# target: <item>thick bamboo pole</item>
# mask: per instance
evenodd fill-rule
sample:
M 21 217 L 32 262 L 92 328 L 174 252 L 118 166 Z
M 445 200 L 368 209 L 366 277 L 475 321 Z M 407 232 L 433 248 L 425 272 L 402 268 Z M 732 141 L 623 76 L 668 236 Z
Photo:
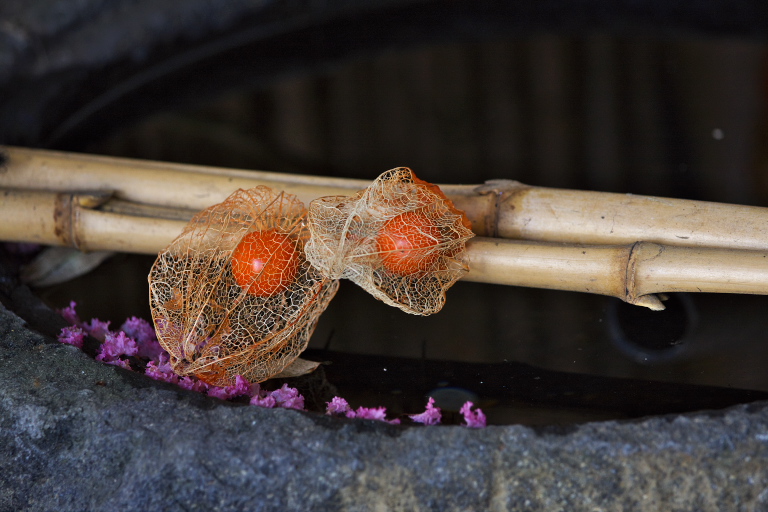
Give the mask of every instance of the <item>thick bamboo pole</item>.
M 701 292 L 755 294 L 768 294 L 768 252 L 733 249 L 677 247 L 646 242 L 615 246 L 595 246 L 484 238 L 476 238 L 468 244 L 471 266 L 471 271 L 465 279 L 469 281 L 585 292 L 617 297 L 627 302 L 658 310 L 664 307 L 655 295 L 670 292 Z
M 466 279 L 470 281 L 586 292 L 617 297 L 631 303 L 655 309 L 664 309 L 654 294 L 673 291 L 768 294 L 768 252 L 737 249 L 677 247 L 647 242 L 608 246 L 510 240 L 478 237 L 470 241 L 467 247 L 471 270 Z M 142 217 L 92 209 L 105 201 L 105 194 L 66 194 L 38 191 L 14 190 L 3 192 L 0 210 L 0 239 L 73 246 L 85 251 L 102 250 L 155 254 L 168 245 L 181 231 L 187 222 L 183 220 Z
M 0 220 L 0 240 L 38 243 L 51 245 L 75 247 L 83 251 L 105 250 L 149 254 L 156 254 L 171 242 L 184 228 L 186 221 L 119 214 L 91 209 L 96 205 L 104 201 L 106 196 L 102 193 L 87 193 L 77 194 L 22 190 L 5 190 L 0 193 Z
M 623 244 L 646 241 L 670 245 L 768 250 L 768 208 L 740 206 L 706 202 L 609 193 L 553 189 L 527 186 L 514 181 L 499 180 L 480 185 L 441 185 L 444 191 L 469 217 L 478 236 L 589 244 Z M 7 161 L 0 175 L 0 187 L 63 191 L 106 190 L 114 192 L 115 198 L 132 202 L 196 211 L 221 201 L 237 188 L 247 188 L 262 184 L 296 194 L 305 204 L 314 198 L 326 195 L 350 194 L 368 185 L 368 181 L 225 169 L 15 148 L 6 148 Z

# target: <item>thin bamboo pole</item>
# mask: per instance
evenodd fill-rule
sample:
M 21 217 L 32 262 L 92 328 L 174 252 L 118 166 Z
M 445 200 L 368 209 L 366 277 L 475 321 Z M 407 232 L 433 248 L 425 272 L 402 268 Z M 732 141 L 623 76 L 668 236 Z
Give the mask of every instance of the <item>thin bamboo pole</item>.
M 658 310 L 664 307 L 654 294 L 673 291 L 768 294 L 768 252 L 737 249 L 678 247 L 646 242 L 609 246 L 526 241 L 477 237 L 467 244 L 471 270 L 465 280 L 489 283 L 587 292 L 617 297 L 628 302 Z M 20 190 L 3 191 L 0 216 L 7 221 L 0 224 L 0 239 L 73 246 L 85 251 L 102 250 L 155 254 L 168 245 L 182 230 L 187 222 L 183 220 L 142 217 L 92 209 L 105 201 L 105 194 L 75 194 Z
M 11 147 L 6 147 L 7 160 L 0 176 L 0 187 L 5 188 L 48 190 L 62 192 L 79 192 L 85 190 L 109 191 L 115 198 L 141 204 L 146 204 L 198 211 L 224 200 L 236 189 L 264 185 L 294 194 L 306 204 L 313 199 L 326 195 L 348 195 L 369 185 L 370 181 L 318 177 L 289 174 L 219 168 L 61 152 Z
M 768 208 L 752 207 L 706 202 L 611 193 L 566 190 L 527 186 L 514 181 L 497 180 L 481 185 L 440 185 L 457 207 L 465 211 L 472 222 L 475 233 L 481 236 L 542 241 L 590 244 L 625 244 L 643 241 L 679 246 L 736 248 L 754 250 L 768 250 Z M 0 187 L 63 191 L 104 190 L 113 192 L 116 199 L 137 203 L 196 211 L 222 201 L 236 188 L 248 188 L 262 184 L 296 194 L 305 204 L 319 196 L 350 194 L 369 185 L 368 181 L 225 169 L 6 147 L 7 161 L 0 175 Z

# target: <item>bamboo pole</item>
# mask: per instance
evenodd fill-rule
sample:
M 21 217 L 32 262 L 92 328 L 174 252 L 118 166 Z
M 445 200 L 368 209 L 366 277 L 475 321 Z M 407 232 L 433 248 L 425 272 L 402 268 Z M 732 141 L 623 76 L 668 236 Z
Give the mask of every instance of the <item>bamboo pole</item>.
M 107 195 L 103 193 L 62 193 L 22 190 L 6 190 L 1 193 L 0 212 L 0 240 L 38 243 L 42 244 L 73 247 L 85 252 L 103 250 L 148 254 L 156 254 L 170 243 L 186 227 L 187 221 L 128 215 L 95 210 L 94 206 L 104 202 Z
M 440 185 L 457 207 L 465 211 L 472 222 L 475 233 L 481 236 L 555 242 L 590 244 L 625 244 L 644 241 L 677 246 L 734 248 L 754 250 L 768 250 L 768 208 L 731 205 L 717 203 L 621 194 L 532 187 L 508 180 L 495 180 L 482 185 Z M 117 200 L 189 211 L 196 211 L 222 201 L 236 188 L 248 188 L 262 184 L 296 194 L 305 204 L 319 196 L 350 194 L 368 185 L 369 181 L 226 169 L 6 147 L 7 161 L 0 175 L 0 187 L 74 192 L 84 190 L 112 191 Z
M 45 190 L 63 192 L 77 192 L 85 190 L 109 191 L 115 198 L 139 204 L 146 204 L 198 211 L 225 200 L 234 190 L 264 185 L 294 194 L 306 204 L 313 199 L 326 195 L 348 195 L 368 186 L 371 181 L 308 176 L 258 171 L 239 170 L 61 152 L 11 147 L 5 147 L 7 160 L 0 176 L 0 187 L 5 188 Z
M 465 279 L 469 281 L 585 292 L 611 296 L 656 310 L 664 306 L 654 294 L 668 292 L 703 292 L 768 294 L 768 252 L 738 249 L 678 247 L 646 242 L 609 246 L 511 240 L 477 237 L 467 244 L 471 270 Z M 89 193 L 77 194 L 22 190 L 3 191 L 0 217 L 7 220 L 0 224 L 0 239 L 73 246 L 85 251 L 103 250 L 155 254 L 168 245 L 182 231 L 185 220 L 143 217 L 93 209 L 105 203 L 106 193 Z
M 646 241 L 678 246 L 763 250 L 768 249 L 768 208 L 625 194 L 580 191 L 520 186 L 510 187 L 507 198 L 499 204 L 497 237 L 504 238 L 596 244 L 628 243 Z
M 471 269 L 465 280 L 479 282 L 584 292 L 618 297 L 626 302 L 658 310 L 665 308 L 655 295 L 670 292 L 706 292 L 717 293 L 768 294 L 768 252 L 735 249 L 678 247 L 647 242 L 613 246 L 596 246 L 483 238 L 475 238 L 468 245 Z

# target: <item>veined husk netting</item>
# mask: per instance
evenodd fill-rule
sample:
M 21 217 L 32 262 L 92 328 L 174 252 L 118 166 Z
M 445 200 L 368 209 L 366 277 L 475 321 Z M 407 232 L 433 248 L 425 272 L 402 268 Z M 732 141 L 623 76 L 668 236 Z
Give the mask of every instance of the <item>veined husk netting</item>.
M 309 234 L 306 223 L 306 208 L 295 196 L 276 192 L 267 187 L 261 186 L 247 190 L 238 190 L 224 201 L 197 214 L 178 237 L 159 255 L 149 275 L 151 311 L 160 343 L 169 353 L 171 366 L 178 375 L 194 375 L 212 385 L 232 385 L 237 374 L 253 382 L 263 381 L 283 370 L 304 350 L 321 314 L 338 289 L 338 281 L 326 278 L 306 260 L 304 250 Z M 254 267 L 246 258 L 259 250 L 269 253 Z M 267 240 L 257 247 L 247 242 L 254 238 Z
M 366 189 L 351 197 L 333 196 L 316 199 L 310 203 L 308 221 L 311 237 L 305 249 L 309 261 L 330 279 L 348 278 L 382 301 L 412 314 L 427 315 L 435 313 L 443 307 L 446 290 L 468 271 L 465 243 L 474 235 L 467 217 L 451 203 L 438 187 L 421 180 L 408 168 L 396 168 L 382 174 Z

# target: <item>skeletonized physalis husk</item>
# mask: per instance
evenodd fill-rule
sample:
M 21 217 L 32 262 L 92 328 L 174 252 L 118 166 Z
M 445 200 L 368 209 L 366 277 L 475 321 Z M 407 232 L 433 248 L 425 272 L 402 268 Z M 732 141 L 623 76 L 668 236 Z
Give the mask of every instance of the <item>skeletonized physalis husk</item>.
M 408 168 L 396 168 L 382 174 L 369 187 L 353 196 L 332 196 L 316 199 L 310 203 L 308 220 L 311 236 L 306 248 L 307 257 L 328 279 L 349 278 L 381 301 L 412 314 L 427 315 L 435 313 L 443 307 L 446 290 L 468 271 L 465 244 L 473 235 L 470 223 L 462 211 L 458 210 L 437 186 L 421 180 Z
M 208 208 L 195 216 L 180 235 L 159 255 L 149 274 L 151 310 L 160 344 L 169 352 L 171 366 L 178 375 L 194 375 L 207 383 L 220 386 L 231 385 L 238 374 L 253 382 L 260 382 L 284 371 L 305 348 L 321 314 L 338 289 L 338 281 L 326 278 L 307 261 L 304 250 L 309 233 L 306 223 L 306 207 L 294 196 L 261 186 L 247 190 L 238 190 L 223 202 Z

